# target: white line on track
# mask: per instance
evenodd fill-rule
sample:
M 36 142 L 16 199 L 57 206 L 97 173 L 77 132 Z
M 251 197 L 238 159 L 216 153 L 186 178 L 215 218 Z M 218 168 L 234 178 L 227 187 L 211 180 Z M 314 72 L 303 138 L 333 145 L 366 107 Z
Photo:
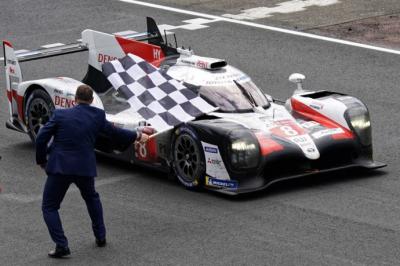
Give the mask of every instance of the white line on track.
M 139 1 L 133 0 L 119 0 L 119 1 L 132 4 L 163 10 L 178 13 L 194 16 L 212 19 L 216 22 L 217 21 L 221 21 L 238 24 L 273 31 L 314 39 L 335 43 L 357 47 L 367 49 L 388 53 L 400 55 L 400 51 L 392 49 L 385 48 L 343 40 L 329 37 L 326 37 L 308 33 L 290 30 L 251 22 L 238 20 L 214 15 L 206 14 L 199 12 L 186 10 L 162 5 Z
M 42 196 L 40 195 L 29 195 L 13 193 L 0 193 L 0 199 L 3 199 L 8 201 L 12 201 L 20 203 L 31 203 L 42 200 Z M 110 178 L 105 178 L 98 180 L 95 181 L 95 186 L 96 188 L 102 186 L 107 185 L 126 180 L 132 176 L 128 175 L 126 176 L 122 176 Z M 76 192 L 79 191 L 77 187 L 73 186 L 69 188 L 68 193 Z
M 223 14 L 224 18 L 225 17 L 242 20 L 240 19 L 244 19 L 251 20 L 270 17 L 277 13 L 284 14 L 299 12 L 304 11 L 310 7 L 322 7 L 337 4 L 341 2 L 338 0 L 303 0 L 301 1 L 295 0 L 288 1 L 277 3 L 272 7 L 260 6 L 262 7 L 257 7 L 241 10 L 239 14 Z

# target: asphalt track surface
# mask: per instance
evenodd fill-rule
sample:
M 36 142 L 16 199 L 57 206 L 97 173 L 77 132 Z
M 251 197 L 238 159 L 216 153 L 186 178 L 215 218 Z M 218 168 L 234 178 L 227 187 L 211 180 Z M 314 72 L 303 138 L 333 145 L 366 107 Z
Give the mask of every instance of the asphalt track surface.
M 190 46 L 200 55 L 226 58 L 228 62 L 250 74 L 258 85 L 277 98 L 284 99 L 290 96 L 294 86 L 286 81 L 291 72 L 301 72 L 307 75 L 306 87 L 317 89 L 328 89 L 351 94 L 362 99 L 369 107 L 372 117 L 375 159 L 388 163 L 388 167 L 381 171 L 363 172 L 349 171 L 280 183 L 261 193 L 235 199 L 208 192 L 196 193 L 185 190 L 177 182 L 167 179 L 163 174 L 120 163 L 100 156 L 98 160 L 98 189 L 102 198 L 108 232 L 109 245 L 104 250 L 95 247 L 87 211 L 76 189 L 72 189 L 65 198 L 61 212 L 64 228 L 69 239 L 72 256 L 68 259 L 57 261 L 46 258 L 46 252 L 53 247 L 41 216 L 40 197 L 45 179 L 44 173 L 34 164 L 34 150 L 27 136 L 0 127 L 1 183 L 3 191 L 0 195 L 0 265 L 260 265 L 400 265 L 400 217 L 399 142 L 400 56 L 274 32 L 223 22 L 217 22 L 204 29 L 194 31 L 176 30 L 180 45 Z M 145 29 L 145 16 L 152 16 L 161 24 L 179 24 L 195 17 L 117 2 L 96 0 L 74 1 L 18 1 L 0 3 L 0 36 L 13 42 L 17 49 L 34 48 L 47 43 L 68 42 L 79 38 L 81 30 L 88 28 L 110 32 Z M 26 79 L 55 76 L 83 77 L 87 66 L 85 54 L 76 54 L 22 65 Z M 8 114 L 6 98 L 0 98 L 0 121 L 6 121 Z M 0 84 L 4 84 L 4 73 L 2 69 Z

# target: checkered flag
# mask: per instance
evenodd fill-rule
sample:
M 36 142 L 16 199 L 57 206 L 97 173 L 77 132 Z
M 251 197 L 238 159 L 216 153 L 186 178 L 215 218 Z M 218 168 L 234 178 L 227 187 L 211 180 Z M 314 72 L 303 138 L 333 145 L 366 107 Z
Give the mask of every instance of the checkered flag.
M 170 129 L 182 123 L 190 121 L 200 116 L 214 111 L 218 109 L 208 103 L 194 92 L 190 90 L 178 81 L 172 78 L 141 58 L 132 54 L 129 54 L 123 58 L 103 64 L 103 73 L 117 91 L 127 99 L 133 111 L 138 113 L 159 132 Z

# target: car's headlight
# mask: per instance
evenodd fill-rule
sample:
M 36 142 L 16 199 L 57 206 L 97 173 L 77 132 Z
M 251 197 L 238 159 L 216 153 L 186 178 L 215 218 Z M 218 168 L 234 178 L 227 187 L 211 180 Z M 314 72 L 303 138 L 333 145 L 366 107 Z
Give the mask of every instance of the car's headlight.
M 230 134 L 230 143 L 228 149 L 228 155 L 230 159 L 231 166 L 236 170 L 254 168 L 258 166 L 260 158 L 260 150 L 259 145 L 257 141 L 251 132 L 243 130 L 244 131 L 232 131 Z
M 366 107 L 362 106 L 359 107 L 351 108 L 350 109 L 346 111 L 346 118 L 350 123 L 350 125 L 354 131 L 357 135 L 362 145 L 367 146 L 368 146 L 372 144 L 371 127 L 370 119 L 368 111 Z

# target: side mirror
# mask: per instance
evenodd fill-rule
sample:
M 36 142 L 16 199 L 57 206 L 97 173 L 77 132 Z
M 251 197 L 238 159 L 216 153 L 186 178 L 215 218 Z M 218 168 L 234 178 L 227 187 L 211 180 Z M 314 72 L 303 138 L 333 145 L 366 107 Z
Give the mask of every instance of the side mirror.
M 295 94 L 300 92 L 303 91 L 302 82 L 307 78 L 302 74 L 298 73 L 294 73 L 289 76 L 289 81 L 293 83 L 297 84 L 297 88 L 295 92 L 294 92 Z

